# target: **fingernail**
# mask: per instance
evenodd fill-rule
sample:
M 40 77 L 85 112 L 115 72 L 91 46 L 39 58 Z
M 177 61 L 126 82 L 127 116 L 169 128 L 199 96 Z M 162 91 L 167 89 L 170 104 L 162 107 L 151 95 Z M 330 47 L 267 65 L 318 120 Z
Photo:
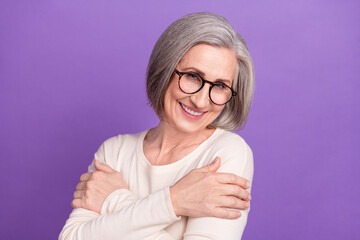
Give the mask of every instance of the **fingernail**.
M 249 208 L 250 205 L 249 202 L 246 202 L 245 205 L 246 208 Z
M 246 185 L 247 188 L 250 187 L 250 184 L 247 180 Z

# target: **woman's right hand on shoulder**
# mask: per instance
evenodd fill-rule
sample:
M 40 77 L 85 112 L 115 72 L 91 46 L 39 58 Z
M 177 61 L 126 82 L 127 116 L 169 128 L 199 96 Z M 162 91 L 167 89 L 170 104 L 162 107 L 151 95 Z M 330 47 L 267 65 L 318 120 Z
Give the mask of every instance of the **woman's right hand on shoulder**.
M 234 174 L 228 173 L 219 173 L 215 172 L 220 168 L 221 162 L 220 157 L 216 157 L 213 163 L 198 169 L 194 169 L 181 179 L 174 185 L 170 187 L 170 194 L 172 203 L 176 216 L 203 217 L 215 217 L 229 219 L 234 219 L 240 217 L 242 213 L 238 210 L 246 210 L 249 206 L 249 202 L 251 198 L 249 192 L 246 190 L 250 185 L 249 181 Z

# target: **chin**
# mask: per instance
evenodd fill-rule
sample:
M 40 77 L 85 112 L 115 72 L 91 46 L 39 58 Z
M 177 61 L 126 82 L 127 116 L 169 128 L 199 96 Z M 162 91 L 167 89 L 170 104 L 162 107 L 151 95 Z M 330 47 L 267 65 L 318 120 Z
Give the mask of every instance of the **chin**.
M 180 120 L 175 123 L 169 125 L 171 126 L 179 132 L 188 134 L 199 133 L 200 133 L 207 130 L 214 129 L 216 128 L 210 125 L 212 124 L 205 123 L 201 124 L 202 123 L 196 123 L 194 120 L 193 122 L 186 120 L 184 120 L 180 121 Z

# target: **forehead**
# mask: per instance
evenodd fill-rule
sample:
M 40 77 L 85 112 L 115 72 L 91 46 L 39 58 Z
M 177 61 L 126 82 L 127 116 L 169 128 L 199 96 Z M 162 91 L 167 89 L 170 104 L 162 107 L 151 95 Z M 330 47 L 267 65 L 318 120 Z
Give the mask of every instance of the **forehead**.
M 207 44 L 198 44 L 193 47 L 187 52 L 178 65 L 180 71 L 191 68 L 197 69 L 205 74 L 202 76 L 207 78 L 211 81 L 217 79 L 224 79 L 232 81 L 234 79 L 236 70 L 237 60 L 235 53 L 231 50 L 227 48 L 215 46 Z

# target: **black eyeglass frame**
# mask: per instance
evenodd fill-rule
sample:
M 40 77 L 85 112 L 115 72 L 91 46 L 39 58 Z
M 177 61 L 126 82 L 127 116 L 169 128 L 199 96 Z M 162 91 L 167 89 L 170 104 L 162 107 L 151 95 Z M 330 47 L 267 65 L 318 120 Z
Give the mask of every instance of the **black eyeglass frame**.
M 181 91 L 187 94 L 194 94 L 198 92 L 204 87 L 205 83 L 207 83 L 211 85 L 209 91 L 209 98 L 213 104 L 214 103 L 216 105 L 224 105 L 228 103 L 232 98 L 232 97 L 237 95 L 237 93 L 233 91 L 233 89 L 225 84 L 223 82 L 222 84 L 231 90 L 231 96 L 228 101 L 222 104 L 218 104 L 213 101 L 211 97 L 211 91 L 214 85 L 221 85 L 218 83 L 214 83 L 210 81 L 206 80 L 197 73 L 195 72 L 181 72 L 176 69 L 173 71 L 179 76 L 178 85 Z M 192 74 L 197 76 L 202 80 L 202 84 L 200 88 L 196 91 L 192 93 L 185 92 L 181 87 L 180 85 L 180 81 L 181 77 L 185 74 Z

